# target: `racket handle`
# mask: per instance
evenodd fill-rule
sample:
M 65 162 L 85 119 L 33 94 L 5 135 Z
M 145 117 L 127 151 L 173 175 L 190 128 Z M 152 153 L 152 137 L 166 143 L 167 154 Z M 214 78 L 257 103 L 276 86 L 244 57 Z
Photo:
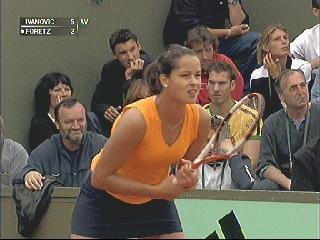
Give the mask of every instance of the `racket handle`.
M 220 161 L 229 159 L 231 155 L 229 154 L 225 154 L 221 155 L 212 155 L 201 160 L 195 163 L 192 163 L 192 167 L 193 169 L 197 169 L 199 167 L 203 164 L 205 164 L 211 162 Z

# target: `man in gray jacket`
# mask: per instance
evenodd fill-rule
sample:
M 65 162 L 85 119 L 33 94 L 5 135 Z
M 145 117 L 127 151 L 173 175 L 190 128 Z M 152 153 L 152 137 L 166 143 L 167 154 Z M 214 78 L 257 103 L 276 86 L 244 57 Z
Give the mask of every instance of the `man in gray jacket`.
M 25 186 L 30 189 L 39 190 L 42 188 L 45 175 L 49 175 L 57 177 L 66 187 L 80 187 L 83 179 L 90 167 L 92 158 L 102 149 L 107 139 L 102 135 L 87 131 L 86 112 L 85 106 L 81 102 L 76 99 L 65 99 L 55 107 L 55 115 L 56 123 L 61 133 L 52 136 L 33 150 L 28 160 L 28 164 L 17 175 L 17 180 L 24 181 Z
M 12 140 L 4 136 L 4 124 L 3 120 L 0 115 L 0 127 L 1 131 L 0 138 L 0 155 L 1 163 L 0 161 L 1 186 L 12 186 L 12 182 L 17 172 L 23 168 L 27 164 L 28 154 L 24 147 L 19 143 Z
M 313 139 L 319 136 L 320 128 L 319 123 L 320 109 L 320 105 L 315 103 L 309 104 L 309 97 L 308 88 L 304 74 L 301 70 L 287 69 L 280 74 L 275 84 L 276 90 L 285 108 L 273 114 L 266 120 L 262 130 L 262 135 L 259 160 L 257 172 L 258 176 L 262 179 L 268 179 L 279 185 L 280 189 L 290 190 L 293 159 L 293 155 L 302 147 L 307 144 Z

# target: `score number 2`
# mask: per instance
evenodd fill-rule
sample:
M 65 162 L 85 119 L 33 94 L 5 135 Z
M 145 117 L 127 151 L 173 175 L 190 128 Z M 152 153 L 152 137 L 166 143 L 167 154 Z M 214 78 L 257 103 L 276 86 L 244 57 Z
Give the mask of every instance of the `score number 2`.
M 77 24 L 76 23 L 76 19 L 75 18 L 71 18 L 70 20 L 70 24 L 73 25 Z M 70 34 L 72 35 L 76 34 L 76 29 L 75 28 L 71 28 L 70 30 Z

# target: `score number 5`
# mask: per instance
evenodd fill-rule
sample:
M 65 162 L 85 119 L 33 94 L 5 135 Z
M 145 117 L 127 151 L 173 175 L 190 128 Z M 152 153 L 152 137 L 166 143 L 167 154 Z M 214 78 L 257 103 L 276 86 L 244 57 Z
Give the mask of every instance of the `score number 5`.
M 70 24 L 73 25 L 77 24 L 76 23 L 76 19 L 75 18 L 71 18 L 70 20 Z M 70 34 L 73 35 L 76 33 L 76 29 L 75 28 L 71 28 L 70 30 Z

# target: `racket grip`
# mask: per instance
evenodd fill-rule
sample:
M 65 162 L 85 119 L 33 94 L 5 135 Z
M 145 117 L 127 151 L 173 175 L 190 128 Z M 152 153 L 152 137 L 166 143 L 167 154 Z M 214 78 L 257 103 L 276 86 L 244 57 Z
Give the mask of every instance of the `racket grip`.
M 192 168 L 195 169 L 196 169 L 203 164 L 205 164 L 211 162 L 220 161 L 229 159 L 231 155 L 229 154 L 225 154 L 221 155 L 213 155 L 205 158 L 197 162 L 193 163 L 192 164 Z

